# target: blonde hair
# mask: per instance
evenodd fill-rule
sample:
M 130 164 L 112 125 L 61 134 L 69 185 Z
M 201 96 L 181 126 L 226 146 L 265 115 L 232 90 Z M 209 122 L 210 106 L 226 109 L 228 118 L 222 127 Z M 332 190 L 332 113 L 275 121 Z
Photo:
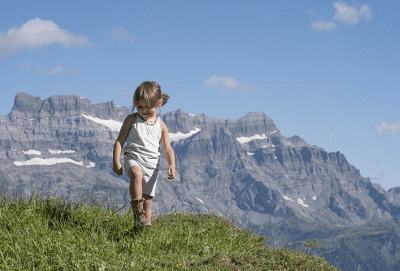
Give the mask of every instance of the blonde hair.
M 133 106 L 132 111 L 135 109 L 139 101 L 144 100 L 145 103 L 150 107 L 158 107 L 159 101 L 161 98 L 162 100 L 162 106 L 166 104 L 169 98 L 170 97 L 166 94 L 161 92 L 161 86 L 157 83 L 153 81 L 145 81 L 137 87 L 133 96 Z

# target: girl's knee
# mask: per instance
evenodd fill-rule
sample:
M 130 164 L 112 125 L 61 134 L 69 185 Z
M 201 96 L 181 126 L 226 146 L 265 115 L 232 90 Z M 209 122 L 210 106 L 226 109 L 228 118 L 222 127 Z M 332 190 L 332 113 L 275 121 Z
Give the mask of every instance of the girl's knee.
M 129 175 L 130 179 L 141 179 L 143 178 L 143 174 L 142 169 L 138 166 L 132 166 L 129 171 Z

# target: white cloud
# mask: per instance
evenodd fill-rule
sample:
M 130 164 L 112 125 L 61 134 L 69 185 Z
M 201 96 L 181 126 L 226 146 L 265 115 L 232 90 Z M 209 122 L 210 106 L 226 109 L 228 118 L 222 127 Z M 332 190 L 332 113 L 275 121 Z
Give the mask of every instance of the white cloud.
M 71 68 L 69 68 L 69 73 L 72 74 L 78 73 L 78 70 Z
M 338 27 L 336 23 L 328 21 L 324 21 L 322 20 L 320 21 L 315 21 L 310 24 L 313 29 L 317 31 L 328 31 L 333 30 L 338 28 L 336 27 Z
M 336 13 L 333 18 L 333 19 L 338 21 L 342 23 L 357 24 L 362 19 L 370 20 L 372 17 L 372 12 L 369 6 L 365 4 L 362 5 L 359 10 L 356 7 L 350 6 L 342 2 L 336 2 L 333 6 L 337 9 Z
M 43 20 L 39 18 L 35 18 L 35 19 L 28 21 L 19 28 L 14 27 L 6 32 L 4 33 L 0 33 L 0 57 L 9 55 L 22 48 L 28 48 L 30 49 L 41 48 L 46 45 L 57 43 L 64 45 L 65 47 L 82 46 L 86 46 L 90 44 L 89 40 L 85 37 L 81 36 L 75 36 L 66 30 L 59 27 L 53 22 L 48 20 Z
M 255 91 L 259 90 L 255 87 L 249 84 L 245 83 L 239 83 L 235 78 L 231 77 L 227 77 L 212 75 L 210 78 L 204 81 L 205 85 L 215 88 L 220 89 L 222 93 L 226 93 L 226 89 L 228 89 L 237 90 L 243 92 Z
M 346 3 L 339 1 L 332 4 L 336 10 L 335 14 L 332 19 L 341 23 L 353 24 L 354 25 L 359 23 L 361 19 L 370 20 L 373 16 L 371 8 L 368 5 L 364 4 L 358 9 L 357 7 L 347 5 Z M 319 20 L 321 21 L 314 21 L 309 24 L 315 30 L 319 32 L 325 31 L 329 31 L 334 30 L 338 28 L 338 26 L 335 22 L 331 21 Z
M 116 26 L 118 27 L 113 28 L 111 32 L 112 32 L 112 36 L 120 43 L 127 42 L 133 42 L 137 39 L 136 38 L 132 33 L 132 32 L 126 29 L 121 26 Z
M 365 19 L 368 20 L 372 19 L 373 18 L 373 14 L 371 9 L 368 5 L 364 4 L 365 5 L 362 5 L 359 11 L 360 17 Z
M 59 72 L 67 71 L 71 74 L 77 73 L 78 71 L 74 69 L 66 67 L 67 66 L 57 65 L 55 68 L 51 69 L 45 69 L 41 66 L 38 67 L 38 71 L 42 74 L 48 75 L 52 75 L 56 73 L 61 73 Z
M 371 179 L 371 180 L 378 181 L 382 181 L 384 179 L 385 175 L 383 171 L 379 173 L 376 177 L 372 178 Z
M 244 83 L 240 85 L 240 89 L 238 89 L 242 92 L 249 92 L 258 91 L 258 88 L 249 84 L 245 83 Z
M 391 123 L 387 123 L 387 122 L 383 120 L 380 124 L 376 126 L 376 128 L 378 136 L 379 136 L 387 134 L 392 135 L 396 133 L 400 130 L 400 122 L 398 121 Z
M 64 70 L 64 67 L 60 65 L 56 65 L 58 66 L 53 69 L 45 69 L 41 66 L 38 67 L 39 72 L 42 74 L 52 74 L 56 73 L 61 72 Z
M 208 79 L 203 82 L 208 86 L 211 86 L 217 88 L 222 88 L 235 89 L 238 87 L 238 83 L 234 78 L 230 77 L 219 77 L 215 75 L 213 75 Z
M 22 71 L 24 71 L 30 67 L 32 63 L 31 61 L 26 61 L 28 62 L 19 62 L 17 66 L 19 70 L 20 69 Z

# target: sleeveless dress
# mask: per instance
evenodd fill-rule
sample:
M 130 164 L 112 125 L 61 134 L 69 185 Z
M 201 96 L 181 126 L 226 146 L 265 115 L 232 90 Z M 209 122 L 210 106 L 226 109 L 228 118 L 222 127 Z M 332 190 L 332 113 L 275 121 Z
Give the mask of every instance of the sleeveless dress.
M 129 132 L 123 152 L 124 152 L 124 167 L 127 175 L 130 168 L 135 165 L 140 166 L 143 173 L 142 185 L 143 193 L 154 197 L 155 192 L 160 161 L 161 131 L 162 133 L 161 120 L 158 115 L 154 125 L 147 125 L 144 120 L 136 113 L 136 119 L 133 123 Z

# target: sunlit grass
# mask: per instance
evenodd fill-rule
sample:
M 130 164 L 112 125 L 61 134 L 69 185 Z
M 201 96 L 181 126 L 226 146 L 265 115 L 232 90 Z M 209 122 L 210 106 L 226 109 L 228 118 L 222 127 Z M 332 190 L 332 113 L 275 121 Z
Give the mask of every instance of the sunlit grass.
M 236 228 L 229 221 L 211 214 L 188 214 L 174 213 L 153 219 L 153 227 L 139 230 L 133 227 L 132 212 L 121 214 L 115 208 L 110 210 L 102 206 L 85 203 L 74 204 L 57 198 L 43 199 L 32 195 L 29 199 L 8 199 L 0 196 L 0 270 L 319 270 L 338 270 L 330 265 L 322 258 L 291 250 L 269 248 L 262 243 L 264 238 L 251 235 L 249 231 Z

